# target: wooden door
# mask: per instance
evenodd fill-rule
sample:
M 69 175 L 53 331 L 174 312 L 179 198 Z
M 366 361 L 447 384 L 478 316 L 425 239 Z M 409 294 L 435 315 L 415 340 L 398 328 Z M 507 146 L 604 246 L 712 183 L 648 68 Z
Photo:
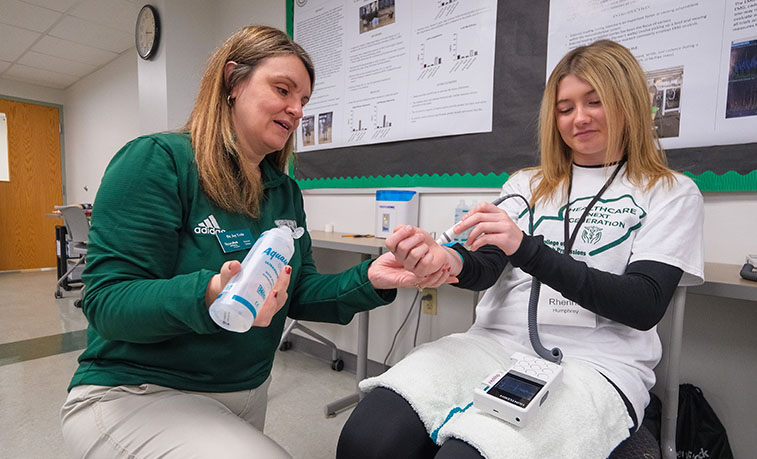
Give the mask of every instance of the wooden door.
M 45 213 L 51 213 L 53 206 L 62 204 L 61 153 L 58 108 L 0 99 L 0 111 L 7 115 L 9 182 L 0 181 L 0 271 L 56 267 L 55 224 L 62 224 L 62 220 L 46 217 Z

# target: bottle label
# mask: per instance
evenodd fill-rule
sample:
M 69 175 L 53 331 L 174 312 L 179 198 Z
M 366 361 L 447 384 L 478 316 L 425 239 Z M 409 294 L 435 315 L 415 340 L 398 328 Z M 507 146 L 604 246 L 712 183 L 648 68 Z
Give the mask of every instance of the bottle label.
M 257 308 L 250 303 L 249 301 L 242 297 L 238 295 L 233 295 L 232 298 L 233 300 L 238 302 L 250 310 L 253 316 L 253 321 L 256 317 L 257 313 Z
M 214 321 L 222 327 L 233 331 L 242 332 L 249 330 L 258 312 L 276 281 L 282 268 L 288 263 L 294 251 L 294 247 L 290 229 L 275 228 L 260 235 L 242 262 L 242 270 L 229 280 L 222 292 L 210 307 L 210 314 Z M 240 305 L 251 312 L 252 318 L 247 317 L 236 311 L 229 316 L 229 310 L 239 310 Z M 226 233 L 234 233 L 232 230 Z
M 270 259 L 272 262 L 275 258 L 279 260 L 284 264 L 288 263 L 289 260 L 283 255 L 277 252 L 277 251 L 270 247 L 267 247 L 263 252 L 263 254 L 267 255 Z

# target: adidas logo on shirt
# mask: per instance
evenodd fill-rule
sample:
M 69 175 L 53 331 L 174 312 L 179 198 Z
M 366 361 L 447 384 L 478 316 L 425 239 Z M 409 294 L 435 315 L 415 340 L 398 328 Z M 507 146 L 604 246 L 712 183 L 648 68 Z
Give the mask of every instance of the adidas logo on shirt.
M 225 230 L 221 229 L 220 226 L 213 215 L 211 214 L 194 228 L 194 233 L 199 234 L 209 234 L 214 235 L 217 233 L 225 232 Z

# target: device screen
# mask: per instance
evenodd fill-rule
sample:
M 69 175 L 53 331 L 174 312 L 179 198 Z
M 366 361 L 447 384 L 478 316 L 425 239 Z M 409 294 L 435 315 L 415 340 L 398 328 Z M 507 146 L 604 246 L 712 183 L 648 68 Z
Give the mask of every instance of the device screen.
M 534 398 L 539 391 L 544 385 L 528 379 L 526 379 L 510 372 L 508 372 L 491 388 L 487 392 L 488 394 L 510 402 L 520 407 L 525 408 Z

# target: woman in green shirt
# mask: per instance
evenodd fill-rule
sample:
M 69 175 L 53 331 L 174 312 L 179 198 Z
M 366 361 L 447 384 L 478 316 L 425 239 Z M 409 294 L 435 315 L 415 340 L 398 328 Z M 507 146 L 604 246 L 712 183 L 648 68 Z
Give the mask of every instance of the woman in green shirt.
M 89 321 L 87 348 L 80 357 L 62 413 L 63 436 L 77 457 L 289 457 L 281 447 L 262 434 L 271 367 L 286 317 L 345 324 L 357 313 L 392 302 L 398 286 L 412 286 L 418 281 L 388 254 L 334 275 L 318 274 L 312 258 L 301 193 L 295 182 L 285 174 L 292 151 L 292 137 L 313 88 L 315 70 L 305 51 L 277 28 L 246 27 L 228 39 L 210 58 L 193 111 L 183 132 L 148 135 L 131 141 L 115 155 L 105 172 L 93 208 L 86 267 L 83 277 L 86 289 L 81 308 Z M 215 234 L 225 231 L 248 230 L 255 239 L 264 231 L 280 225 L 305 229 L 303 236 L 295 241 L 295 252 L 247 333 L 236 333 L 221 329 L 211 319 L 206 309 L 239 268 L 247 250 L 225 253 Z

